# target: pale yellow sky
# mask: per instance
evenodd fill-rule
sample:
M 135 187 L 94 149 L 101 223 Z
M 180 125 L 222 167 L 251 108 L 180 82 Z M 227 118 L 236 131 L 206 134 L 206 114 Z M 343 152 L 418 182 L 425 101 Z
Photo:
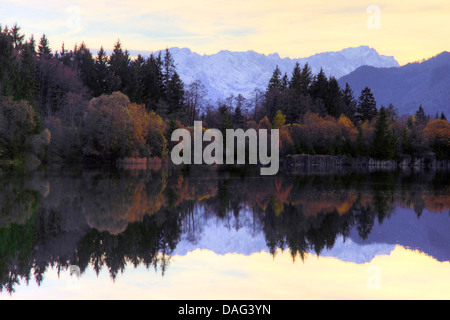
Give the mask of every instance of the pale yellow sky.
M 427 58 L 450 49 L 447 44 L 450 34 L 450 4 L 449 0 L 371 1 L 345 0 L 341 1 L 319 0 L 231 0 L 227 1 L 207 0 L 172 0 L 168 1 L 138 0 L 131 2 L 119 0 L 112 1 L 100 0 L 95 1 L 81 0 L 44 0 L 31 2 L 27 0 L 1 0 L 0 23 L 11 25 L 17 21 L 27 35 L 33 33 L 37 37 L 46 32 L 54 50 L 58 50 L 64 41 L 67 48 L 84 41 L 92 48 L 111 48 L 119 37 L 125 47 L 131 50 L 147 50 L 154 51 L 170 47 L 187 47 L 201 54 L 213 54 L 221 50 L 242 51 L 252 50 L 267 54 L 277 52 L 283 57 L 299 58 L 326 51 L 337 51 L 345 48 L 366 45 L 377 49 L 379 53 L 395 57 L 402 64 Z
M 440 262 L 422 253 L 397 246 L 389 255 L 376 256 L 370 263 L 360 264 L 345 262 L 333 257 L 318 257 L 311 254 L 307 255 L 305 262 L 299 261 L 293 262 L 289 252 L 278 252 L 275 258 L 267 252 L 256 253 L 249 256 L 237 254 L 220 255 L 207 250 L 196 250 L 184 256 L 173 256 L 164 278 L 160 274 L 141 266 L 135 269 L 130 267 L 113 282 L 106 269 L 98 277 L 90 269 L 77 280 L 69 277 L 68 272 L 63 271 L 59 277 L 55 269 L 47 271 L 42 285 L 38 290 L 32 279 L 28 286 L 21 285 L 12 296 L 0 295 L 0 299 L 129 299 L 216 299 L 220 300 L 239 299 L 246 300 L 307 299 L 336 299 L 351 300 L 370 299 L 407 300 L 450 299 L 450 275 L 448 262 Z

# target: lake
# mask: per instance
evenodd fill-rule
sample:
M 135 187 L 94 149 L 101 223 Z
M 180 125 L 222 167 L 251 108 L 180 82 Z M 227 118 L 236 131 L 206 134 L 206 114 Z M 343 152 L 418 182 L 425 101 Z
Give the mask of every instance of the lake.
M 196 166 L 185 169 L 161 166 L 144 170 L 125 168 L 46 167 L 30 173 L 0 173 L 0 299 L 377 299 L 450 299 L 450 173 L 445 171 L 359 171 L 282 173 L 272 177 L 261 177 L 258 170 L 224 169 Z

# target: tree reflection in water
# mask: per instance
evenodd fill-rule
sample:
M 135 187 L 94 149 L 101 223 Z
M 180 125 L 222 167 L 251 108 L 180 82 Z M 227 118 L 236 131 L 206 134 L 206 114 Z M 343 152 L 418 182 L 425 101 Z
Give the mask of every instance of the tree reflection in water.
M 262 177 L 246 170 L 223 171 L 204 167 L 192 167 L 188 170 L 163 167 L 157 170 L 95 169 L 65 168 L 43 170 L 23 175 L 3 174 L 0 181 L 0 290 L 10 293 L 23 281 L 27 283 L 33 278 L 40 285 L 49 266 L 65 271 L 72 265 L 78 265 L 83 274 L 90 265 L 98 273 L 105 267 L 113 280 L 129 266 L 144 265 L 164 274 L 183 233 L 188 241 L 195 243 L 209 218 L 215 217 L 229 228 L 242 228 L 239 218 L 243 210 L 251 211 L 254 232 L 263 232 L 270 252 L 274 254 L 279 249 L 289 249 L 293 258 L 305 259 L 306 253 L 315 252 L 318 256 L 324 249 L 331 249 L 339 236 L 346 238 L 354 228 L 363 240 L 368 237 L 376 221 L 382 223 L 388 219 L 396 207 L 413 208 L 419 218 L 424 209 L 434 212 L 449 211 L 449 174 L 445 172 L 418 173 L 387 172 L 322 175 L 303 174 Z

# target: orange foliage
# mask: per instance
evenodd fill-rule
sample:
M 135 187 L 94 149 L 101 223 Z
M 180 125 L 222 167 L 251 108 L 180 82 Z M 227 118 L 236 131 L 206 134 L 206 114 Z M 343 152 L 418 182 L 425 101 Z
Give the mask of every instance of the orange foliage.
M 305 114 L 303 119 L 302 134 L 302 139 L 305 146 L 309 147 L 313 147 L 317 153 L 327 154 L 329 147 L 334 145 L 335 139 L 339 136 L 339 132 L 337 124 L 335 119 L 329 116 L 322 118 L 317 114 L 313 113 L 309 112 Z
M 280 129 L 280 155 L 282 156 L 290 153 L 294 144 L 288 128 L 286 127 L 282 127 L 284 128 Z
M 148 151 L 146 149 L 146 138 L 148 134 L 150 127 L 150 115 L 146 111 L 144 105 L 139 105 L 132 103 L 127 106 L 126 110 L 129 114 L 132 121 L 132 136 L 131 157 L 137 157 L 140 155 L 147 156 Z
M 444 189 L 444 193 L 442 194 L 437 194 L 429 192 L 424 192 L 422 199 L 424 202 L 426 208 L 431 211 L 440 213 L 450 209 L 450 196 L 448 192 L 449 191 L 448 189 L 446 193 Z
M 343 138 L 347 141 L 353 143 L 356 141 L 358 132 L 357 129 L 353 123 L 349 118 L 344 115 L 341 115 L 339 119 L 337 121 L 337 127 L 341 137 Z
M 439 148 L 446 149 L 450 149 L 450 123 L 445 120 L 437 119 L 429 122 L 424 130 L 424 134 L 426 139 L 428 140 L 431 145 L 439 145 Z
M 258 129 L 265 129 L 270 130 L 272 129 L 272 125 L 270 121 L 267 116 L 265 117 L 260 121 L 258 125 Z
M 165 203 L 165 198 L 162 189 L 160 193 L 159 193 L 150 198 L 147 194 L 144 183 L 140 183 L 135 189 L 131 200 L 131 204 L 127 211 L 126 216 L 126 221 L 129 223 L 133 222 L 142 221 L 145 215 L 151 215 L 159 211 Z

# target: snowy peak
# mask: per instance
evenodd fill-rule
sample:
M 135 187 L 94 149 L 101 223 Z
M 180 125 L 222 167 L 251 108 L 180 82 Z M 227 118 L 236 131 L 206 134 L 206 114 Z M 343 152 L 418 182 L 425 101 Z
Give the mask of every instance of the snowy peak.
M 207 90 L 207 96 L 213 103 L 218 100 L 222 100 L 232 95 L 236 96 L 241 93 L 244 97 L 250 97 L 252 92 L 256 87 L 264 91 L 274 70 L 278 66 L 283 74 L 286 73 L 290 76 L 297 62 L 302 66 L 308 63 L 316 75 L 322 67 L 326 75 L 340 78 L 363 66 L 369 66 L 386 68 L 399 67 L 398 62 L 392 57 L 381 55 L 374 49 L 367 46 L 349 48 L 336 52 L 328 52 L 316 54 L 310 57 L 297 59 L 283 58 L 277 53 L 267 55 L 258 53 L 254 51 L 240 52 L 235 52 L 224 50 L 212 55 L 200 55 L 187 48 L 173 48 L 169 49 L 177 65 L 178 72 L 185 85 L 197 80 L 201 80 Z

